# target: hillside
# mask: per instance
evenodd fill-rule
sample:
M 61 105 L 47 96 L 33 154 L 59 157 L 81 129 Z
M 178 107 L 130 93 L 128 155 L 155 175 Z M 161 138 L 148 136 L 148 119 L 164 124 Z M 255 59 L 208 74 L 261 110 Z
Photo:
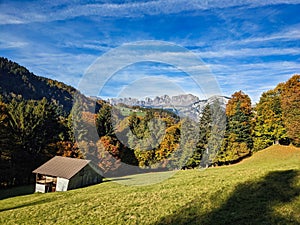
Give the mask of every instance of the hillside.
M 248 158 L 247 158 L 240 163 L 244 165 L 248 164 L 252 164 L 250 165 L 253 166 L 253 164 L 264 165 L 268 165 L 270 161 L 273 161 L 280 164 L 281 163 L 285 164 L 292 161 L 299 162 L 300 158 L 300 149 L 292 146 L 274 145 L 273 145 L 263 150 L 255 153 L 252 157 Z
M 132 186 L 124 184 L 136 183 L 133 179 L 147 182 L 166 175 L 166 173 L 156 173 L 124 177 L 115 180 L 118 182 L 105 182 L 101 184 L 85 188 L 62 193 L 36 194 L 5 199 L 0 201 L 0 224 L 7 224 L 294 224 L 300 224 L 300 148 L 273 146 L 265 150 L 256 153 L 250 158 L 236 165 L 212 168 L 204 170 L 194 170 L 180 171 L 170 178 L 162 182 L 146 186 Z
M 65 112 L 69 113 L 72 107 L 73 101 L 73 96 L 76 91 L 76 89 L 61 82 L 38 76 L 37 76 L 24 67 L 3 57 L 0 57 L 0 93 L 4 98 L 8 100 L 16 96 L 22 96 L 26 100 L 32 99 L 35 100 L 40 100 L 45 96 L 49 101 L 53 100 L 63 106 Z
M 5 58 L 0 58 L 0 188 L 29 184 L 33 182 L 33 177 L 32 170 L 42 164 L 49 159 L 56 155 L 63 155 L 73 157 L 81 157 L 79 149 L 75 146 L 73 127 L 73 116 L 68 116 L 73 106 L 73 99 L 75 99 L 76 113 L 80 119 L 80 109 L 92 112 L 93 113 L 101 107 L 101 101 L 96 102 L 81 94 L 74 88 L 63 83 L 34 75 L 27 69 Z

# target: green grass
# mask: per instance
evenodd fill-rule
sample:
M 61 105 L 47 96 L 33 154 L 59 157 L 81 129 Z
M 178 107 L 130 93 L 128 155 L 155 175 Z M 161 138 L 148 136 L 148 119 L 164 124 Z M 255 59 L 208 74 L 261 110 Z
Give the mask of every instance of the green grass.
M 146 115 L 147 114 L 143 111 L 138 109 L 127 108 L 127 107 L 116 106 L 116 108 L 120 110 L 121 114 L 124 116 L 130 116 L 131 114 L 135 112 L 137 116 L 142 116 L 142 117 Z
M 0 201 L 0 224 L 7 224 L 294 224 L 300 224 L 300 150 L 292 147 L 272 146 L 235 165 L 198 170 L 179 171 L 173 175 L 168 173 L 155 173 L 131 176 L 89 187 L 66 192 L 42 194 L 37 194 L 8 198 Z M 138 184 L 143 186 L 134 186 L 130 184 Z

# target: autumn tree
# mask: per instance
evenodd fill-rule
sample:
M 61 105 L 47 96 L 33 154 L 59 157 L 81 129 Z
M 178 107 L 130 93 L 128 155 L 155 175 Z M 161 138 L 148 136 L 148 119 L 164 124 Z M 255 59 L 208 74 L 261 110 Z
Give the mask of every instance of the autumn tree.
M 169 161 L 169 159 L 176 150 L 178 149 L 180 141 L 180 124 L 176 124 L 166 129 L 166 133 L 158 148 L 156 149 L 155 153 L 155 157 L 162 167 L 167 167 L 167 165 Z
M 98 159 L 97 163 L 98 165 L 106 175 L 118 169 L 121 165 L 121 160 L 119 156 L 120 155 L 119 150 L 120 152 L 120 143 L 116 140 L 110 136 L 102 136 L 97 143 L 97 147 Z
M 282 85 L 281 102 L 282 111 L 284 123 L 285 126 L 287 131 L 287 135 L 291 140 L 292 143 L 297 146 L 300 146 L 300 75 L 294 75 L 294 76 L 287 81 L 287 82 Z
M 82 152 L 78 146 L 78 144 L 77 142 L 73 143 L 72 141 L 58 141 L 58 142 L 51 144 L 50 147 L 52 147 L 54 153 L 55 151 L 56 155 L 61 156 L 75 158 L 83 158 L 83 156 Z

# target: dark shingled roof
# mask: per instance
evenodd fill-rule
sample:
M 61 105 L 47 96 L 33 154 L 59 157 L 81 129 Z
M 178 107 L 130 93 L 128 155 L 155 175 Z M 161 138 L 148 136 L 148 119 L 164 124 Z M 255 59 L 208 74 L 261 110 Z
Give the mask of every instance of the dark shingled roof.
M 40 174 L 54 176 L 69 179 L 72 177 L 77 173 L 83 168 L 90 163 L 90 160 L 86 160 L 74 158 L 63 157 L 59 156 L 55 156 L 55 157 L 51 159 L 33 171 L 33 173 L 36 173 Z

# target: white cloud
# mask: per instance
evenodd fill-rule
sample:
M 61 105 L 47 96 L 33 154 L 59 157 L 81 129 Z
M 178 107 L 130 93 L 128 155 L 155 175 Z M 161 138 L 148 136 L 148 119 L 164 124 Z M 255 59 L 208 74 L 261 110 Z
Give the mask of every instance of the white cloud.
M 26 21 L 22 19 L 20 15 L 9 15 L 8 13 L 6 14 L 2 13 L 4 14 L 0 14 L 0 24 L 21 24 L 26 23 Z M 1 6 L 0 8 L 1 10 Z
M 26 67 L 32 72 L 37 75 L 50 78 L 56 80 L 63 82 L 67 84 L 71 85 L 76 88 L 80 80 L 83 75 L 85 70 L 93 61 L 96 57 L 92 55 L 85 54 L 81 54 L 57 53 L 36 53 L 24 52 L 20 57 L 16 56 L 16 58 L 12 59 L 21 65 Z
M 255 0 L 237 0 L 233 1 L 229 0 L 208 0 L 204 1 L 194 0 L 186 1 L 188 0 L 157 0 L 159 1 L 135 2 L 127 2 L 122 4 L 104 3 L 69 4 L 68 6 L 64 6 L 64 3 L 60 3 L 60 1 L 40 1 L 39 5 L 36 3 L 23 3 L 19 5 L 7 3 L 2 3 L 0 6 L 1 11 L 0 24 L 12 24 L 62 20 L 73 18 L 80 16 L 120 17 L 139 17 L 147 15 L 172 14 L 187 11 L 206 10 L 216 8 L 226 8 L 238 6 L 257 7 L 279 4 L 299 4 L 300 0 L 267 0 L 263 1 Z
M 232 51 L 239 50 L 245 50 L 245 51 L 253 49 L 262 50 L 273 50 L 268 48 L 261 48 L 261 46 L 270 46 L 271 44 L 274 46 L 278 46 L 278 43 L 282 43 L 281 46 L 285 46 L 284 43 L 289 42 L 293 42 L 296 46 L 300 39 L 300 24 L 287 25 L 275 32 L 273 30 L 271 33 L 265 34 L 260 31 L 253 32 L 252 37 L 237 40 L 238 36 L 234 38 L 224 39 L 221 38 L 217 39 L 212 39 L 213 35 L 204 36 L 198 39 L 180 39 L 182 40 L 175 39 L 175 42 L 184 46 L 192 46 L 195 53 L 199 52 L 199 48 L 203 53 L 207 52 L 207 55 L 213 54 L 218 51 L 224 51 L 224 53 L 229 54 L 232 49 Z M 222 30 L 218 29 L 215 31 L 215 35 L 219 35 Z M 283 47 L 274 48 L 273 46 L 274 53 L 277 54 L 277 49 L 281 49 Z M 295 53 L 291 47 L 290 49 L 286 48 L 285 51 L 289 51 Z M 298 52 L 300 48 L 296 48 Z M 232 26 L 229 23 L 228 27 Z M 218 55 L 215 56 L 218 57 Z
M 144 78 L 136 80 L 125 86 L 124 86 L 117 96 L 122 97 L 132 97 L 140 99 L 151 96 L 161 96 L 165 94 L 167 94 L 171 96 L 185 93 L 181 86 L 174 80 L 170 77 L 164 77 L 166 78 L 158 77 L 144 77 Z
M 73 42 L 68 41 L 60 45 L 59 47 L 70 48 L 81 49 L 85 49 L 96 50 L 102 52 L 106 52 L 110 50 L 111 48 L 111 47 L 107 45 L 102 42 L 98 41 L 80 41 L 82 42 L 75 41 L 71 41 Z
M 249 94 L 253 102 L 258 102 L 260 95 L 261 97 L 262 92 L 275 88 L 278 83 L 284 82 L 289 79 L 292 75 L 296 73 L 300 74 L 300 63 L 296 62 L 283 61 L 279 62 L 258 63 L 232 64 L 208 64 L 212 69 L 213 73 L 216 77 L 221 86 L 221 90 L 222 90 L 224 94 L 230 96 L 233 92 L 237 91 L 242 90 Z
M 4 49 L 19 48 L 25 47 L 28 43 L 26 42 L 21 41 L 17 41 L 1 40 L 0 38 L 0 49 Z
M 216 51 L 198 52 L 199 56 L 203 58 L 215 58 L 236 57 L 242 57 L 261 56 L 265 56 L 286 55 L 300 55 L 300 48 L 243 48 L 238 50 L 234 49 L 222 49 L 218 51 Z
M 262 37 L 250 38 L 243 40 L 235 42 L 232 43 L 235 44 L 233 43 L 241 44 L 245 44 L 257 42 L 273 41 L 280 40 L 296 40 L 300 39 L 300 25 L 298 24 L 299 25 L 295 25 L 291 28 L 286 29 L 278 33 L 276 33 L 266 36 Z
M 178 46 L 164 42 L 152 41 L 146 41 L 137 43 L 124 45 L 104 54 L 96 60 L 94 64 L 88 69 L 79 86 L 83 93 L 90 95 L 97 95 L 99 88 L 106 84 L 109 79 L 113 79 L 112 75 L 134 63 L 143 62 L 155 62 L 167 64 L 175 67 L 190 76 L 194 83 L 200 86 L 208 97 L 209 96 L 219 94 L 219 87 L 209 68 L 192 52 Z M 142 72 L 138 70 L 132 72 L 131 78 L 138 75 Z M 168 78 L 171 79 L 173 72 L 168 74 Z M 117 82 L 122 81 L 122 78 L 117 80 Z

